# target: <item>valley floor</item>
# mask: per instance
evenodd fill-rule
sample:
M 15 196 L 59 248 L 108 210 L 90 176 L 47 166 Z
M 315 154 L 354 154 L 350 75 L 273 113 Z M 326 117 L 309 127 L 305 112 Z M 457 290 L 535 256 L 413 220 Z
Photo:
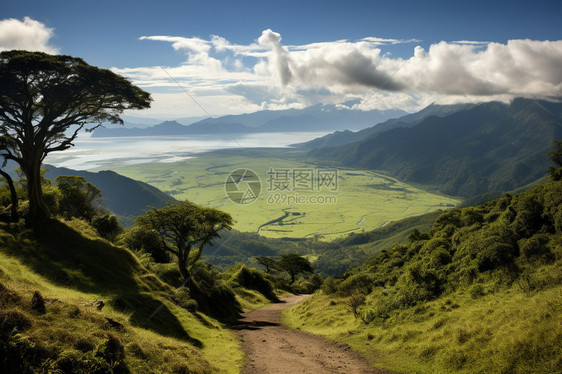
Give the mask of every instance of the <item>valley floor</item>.
M 281 311 L 297 304 L 305 299 L 309 295 L 298 295 L 283 299 L 284 302 L 275 304 L 248 312 L 240 322 L 238 334 L 242 342 L 242 347 L 247 356 L 247 361 L 242 371 L 243 374 L 290 373 L 343 373 L 347 374 L 362 373 L 384 374 L 390 372 L 370 367 L 367 361 L 351 350 L 349 346 L 345 344 L 330 343 L 320 337 L 297 330 L 291 330 L 281 324 Z

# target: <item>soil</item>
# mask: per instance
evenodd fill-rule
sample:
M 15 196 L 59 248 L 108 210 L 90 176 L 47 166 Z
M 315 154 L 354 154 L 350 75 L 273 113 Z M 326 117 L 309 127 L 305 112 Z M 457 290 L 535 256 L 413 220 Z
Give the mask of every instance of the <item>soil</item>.
M 237 327 L 242 346 L 247 358 L 247 362 L 242 371 L 243 374 L 290 373 L 318 373 L 365 374 L 369 373 L 378 374 L 390 374 L 391 372 L 371 367 L 365 359 L 350 349 L 349 345 L 328 342 L 323 338 L 298 330 L 291 330 L 281 324 L 281 310 L 288 308 L 304 300 L 308 295 L 298 295 L 283 299 L 281 303 L 277 303 L 264 308 L 254 310 L 246 313 Z

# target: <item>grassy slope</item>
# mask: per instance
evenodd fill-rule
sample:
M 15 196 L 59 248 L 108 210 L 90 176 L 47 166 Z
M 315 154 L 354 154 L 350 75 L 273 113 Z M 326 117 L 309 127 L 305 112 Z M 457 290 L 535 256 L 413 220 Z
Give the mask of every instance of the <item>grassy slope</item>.
M 296 156 L 289 151 L 283 152 L 267 150 L 252 150 L 251 155 L 241 152 L 227 151 L 208 153 L 184 162 L 162 164 L 156 163 L 115 167 L 115 171 L 128 177 L 146 182 L 172 195 L 177 199 L 187 199 L 201 205 L 216 207 L 232 214 L 236 221 L 235 229 L 248 232 L 256 232 L 261 225 L 284 216 L 284 210 L 301 215 L 290 215 L 280 222 L 260 228 L 260 234 L 269 237 L 289 237 L 298 238 L 322 235 L 327 239 L 341 237 L 351 232 L 358 232 L 379 227 L 387 222 L 432 211 L 437 209 L 456 205 L 459 201 L 453 198 L 429 193 L 391 178 L 370 171 L 345 169 L 338 170 L 338 190 L 334 192 L 324 189 L 312 192 L 298 192 L 299 196 L 335 196 L 338 203 L 312 204 L 296 204 L 290 205 L 281 197 L 274 194 L 280 191 L 267 191 L 268 186 L 267 173 L 268 169 L 315 168 L 319 166 L 309 161 L 298 161 Z M 242 205 L 233 203 L 225 196 L 224 183 L 229 173 L 240 168 L 249 168 L 256 172 L 261 179 L 263 189 L 260 196 L 254 203 Z M 294 196 L 296 192 L 290 191 L 285 195 Z
M 512 198 L 503 198 L 479 207 L 449 211 L 438 218 L 429 237 L 394 247 L 360 268 L 348 273 L 347 279 L 334 286 L 336 293 L 329 289 L 287 312 L 284 319 L 290 326 L 348 343 L 369 358 L 375 365 L 407 373 L 553 373 L 562 371 L 562 295 L 560 291 L 562 280 L 562 182 L 551 182 Z M 366 294 L 366 302 L 357 309 L 366 322 L 353 317 L 350 307 L 351 295 Z
M 102 343 L 112 333 L 125 345 L 125 363 L 132 372 L 171 372 L 187 366 L 191 372 L 237 372 L 243 360 L 235 336 L 217 321 L 200 313 L 189 313 L 167 299 L 173 290 L 143 268 L 132 253 L 91 236 L 87 237 L 87 228 L 78 227 L 86 236 L 80 234 L 61 222 L 55 221 L 39 231 L 35 237 L 27 235 L 15 236 L 4 230 L 0 230 L 0 283 L 9 290 L 18 295 L 19 301 L 0 302 L 0 313 L 4 316 L 11 311 L 19 311 L 31 321 L 31 327 L 22 332 L 22 336 L 46 348 L 46 357 L 56 360 L 63 351 L 77 353 L 76 348 L 80 341 L 88 341 L 92 348 Z M 29 309 L 33 291 L 40 291 L 45 298 L 60 300 L 47 305 L 47 314 L 41 315 Z M 104 300 L 108 305 L 101 312 L 84 305 L 98 299 Z M 111 329 L 104 317 L 108 317 L 123 324 L 125 329 Z

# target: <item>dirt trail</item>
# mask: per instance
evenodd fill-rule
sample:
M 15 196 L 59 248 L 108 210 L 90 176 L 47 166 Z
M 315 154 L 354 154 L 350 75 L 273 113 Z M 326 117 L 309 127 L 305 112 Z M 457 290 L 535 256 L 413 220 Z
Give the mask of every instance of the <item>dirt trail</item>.
M 242 342 L 242 347 L 247 356 L 247 362 L 241 373 L 245 374 L 292 373 L 321 373 L 364 374 L 368 373 L 379 374 L 385 374 L 389 372 L 370 367 L 365 359 L 350 349 L 348 345 L 330 343 L 319 337 L 297 330 L 291 330 L 281 325 L 281 310 L 292 306 L 305 299 L 307 295 L 300 295 L 283 299 L 285 303 L 280 303 L 246 313 L 237 328 Z

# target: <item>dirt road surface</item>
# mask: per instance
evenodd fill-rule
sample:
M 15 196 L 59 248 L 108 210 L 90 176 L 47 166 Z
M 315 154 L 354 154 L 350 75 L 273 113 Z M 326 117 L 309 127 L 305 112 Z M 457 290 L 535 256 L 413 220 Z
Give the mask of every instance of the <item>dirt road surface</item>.
M 389 372 L 370 367 L 367 361 L 344 344 L 329 343 L 322 338 L 297 330 L 291 330 L 281 324 L 281 310 L 292 306 L 305 299 L 307 295 L 299 295 L 283 299 L 284 303 L 279 303 L 246 313 L 237 328 L 247 360 L 246 364 L 242 371 L 243 374 L 304 373 L 322 374 L 327 373 L 356 374 L 389 374 Z

